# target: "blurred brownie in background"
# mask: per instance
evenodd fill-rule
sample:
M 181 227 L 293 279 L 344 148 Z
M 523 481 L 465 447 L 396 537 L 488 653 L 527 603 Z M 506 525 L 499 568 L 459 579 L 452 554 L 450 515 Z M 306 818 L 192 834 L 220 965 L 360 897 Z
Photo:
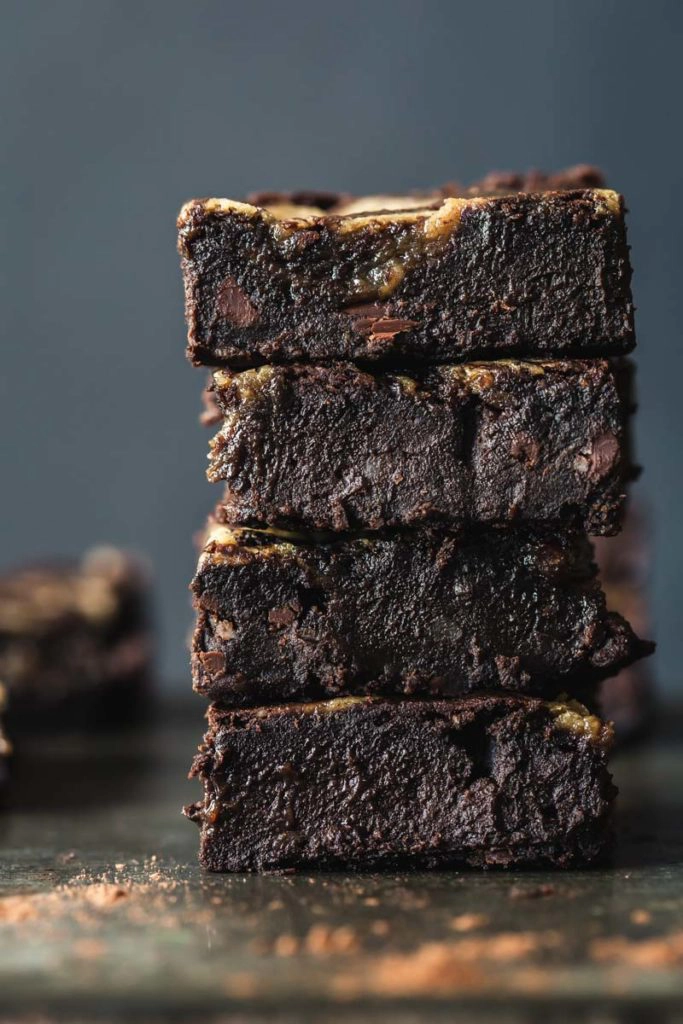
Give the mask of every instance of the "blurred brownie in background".
M 600 537 L 594 539 L 596 557 L 609 607 L 626 617 L 638 634 L 651 636 L 652 630 L 648 587 L 651 569 L 651 553 L 650 532 L 647 517 L 642 506 L 635 502 L 628 507 L 622 532 L 616 537 Z M 604 717 L 614 722 L 617 741 L 622 741 L 642 734 L 653 721 L 655 706 L 655 683 L 650 662 L 640 662 L 626 667 L 617 675 L 604 681 L 601 686 L 600 701 Z
M 137 714 L 151 680 L 152 643 L 149 608 L 149 574 L 141 559 L 111 547 L 98 547 L 86 553 L 80 562 L 60 562 L 31 565 L 6 572 L 0 579 L 0 678 L 7 691 L 7 720 L 12 730 L 37 727 L 121 724 Z
M 3 722 L 6 705 L 6 690 L 0 683 L 0 801 L 2 800 L 5 786 L 8 777 L 9 759 L 11 752 L 11 747 L 7 739 L 3 730 Z

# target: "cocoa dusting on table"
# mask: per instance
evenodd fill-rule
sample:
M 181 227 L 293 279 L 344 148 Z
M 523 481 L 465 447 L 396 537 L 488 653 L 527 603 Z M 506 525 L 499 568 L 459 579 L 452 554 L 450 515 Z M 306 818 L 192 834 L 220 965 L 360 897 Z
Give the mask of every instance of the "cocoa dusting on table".
M 645 969 L 667 969 L 683 967 L 683 930 L 663 937 L 630 940 L 624 936 L 605 937 L 593 940 L 588 948 L 592 959 L 600 963 L 609 963 Z
M 562 942 L 561 934 L 554 931 L 542 932 L 504 932 L 488 937 L 474 937 L 452 942 L 432 942 L 423 944 L 411 953 L 399 953 L 380 956 L 367 963 L 362 974 L 340 974 L 333 982 L 333 988 L 340 997 L 347 998 L 362 992 L 388 996 L 432 995 L 453 990 L 480 989 L 490 978 L 482 963 L 508 964 L 520 962 L 534 954 L 556 949 Z
M 450 927 L 457 932 L 466 932 L 483 927 L 490 921 L 486 915 L 474 913 L 465 913 L 452 918 L 450 923 Z
M 0 896 L 0 927 L 16 927 L 18 935 L 24 935 L 24 925 L 35 935 L 37 929 L 57 937 L 63 933 L 64 926 L 73 923 L 84 932 L 81 938 L 76 938 L 70 948 L 78 957 L 93 958 L 95 946 L 91 945 L 92 933 L 98 931 L 112 914 L 123 914 L 129 924 L 140 926 L 153 924 L 166 928 L 176 927 L 180 921 L 174 907 L 187 884 L 177 881 L 175 868 L 171 866 L 160 867 L 154 855 L 140 864 L 133 862 L 129 865 L 118 863 L 107 871 L 95 875 L 82 869 L 66 883 L 55 886 L 52 890 Z M 206 907 L 189 911 L 197 923 L 209 912 Z M 61 855 L 56 858 L 57 863 L 66 863 Z
M 322 957 L 355 952 L 359 949 L 360 943 L 356 930 L 349 926 L 340 926 L 334 927 L 321 923 L 312 926 L 302 939 L 290 934 L 282 934 L 273 942 L 272 951 L 277 957 L 289 957 L 301 954 Z

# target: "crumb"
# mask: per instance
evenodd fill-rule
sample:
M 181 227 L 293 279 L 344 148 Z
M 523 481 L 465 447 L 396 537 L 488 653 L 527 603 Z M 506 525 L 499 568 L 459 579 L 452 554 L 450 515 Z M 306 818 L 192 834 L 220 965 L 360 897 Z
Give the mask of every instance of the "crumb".
M 460 932 L 467 932 L 484 926 L 489 923 L 489 918 L 485 915 L 473 913 L 464 913 L 451 919 L 450 926 L 454 930 Z
M 274 954 L 279 957 L 288 957 L 296 955 L 298 953 L 300 946 L 299 940 L 294 936 L 285 934 L 278 937 L 275 941 L 273 948 Z
M 379 906 L 380 902 L 378 898 L 370 896 L 371 897 L 366 897 L 363 901 L 364 905 L 368 906 L 372 906 L 374 907 Z
M 273 911 L 277 910 L 284 909 L 284 904 L 282 900 L 278 899 L 272 899 L 267 906 L 268 911 Z
M 66 864 L 78 859 L 78 855 L 75 850 L 70 850 L 57 854 L 55 859 L 58 863 L 62 864 Z
M 379 919 L 372 922 L 370 930 L 373 935 L 380 936 L 385 936 L 389 934 L 390 930 L 389 922 L 383 919 Z
M 355 930 L 349 926 L 340 926 L 335 928 L 322 924 L 311 926 L 304 943 L 305 951 L 316 956 L 322 956 L 348 953 L 358 948 L 358 940 Z
M 89 902 L 93 905 L 99 908 L 105 908 L 110 907 L 129 896 L 129 890 L 119 885 L 101 882 L 93 884 L 84 888 L 82 895 Z
M 648 911 L 644 909 L 634 909 L 630 915 L 630 919 L 634 924 L 643 925 L 649 924 L 652 920 L 652 914 Z
M 514 885 L 509 890 L 508 895 L 511 900 L 535 899 L 547 897 L 556 894 L 556 886 L 550 883 L 545 883 L 534 886 Z

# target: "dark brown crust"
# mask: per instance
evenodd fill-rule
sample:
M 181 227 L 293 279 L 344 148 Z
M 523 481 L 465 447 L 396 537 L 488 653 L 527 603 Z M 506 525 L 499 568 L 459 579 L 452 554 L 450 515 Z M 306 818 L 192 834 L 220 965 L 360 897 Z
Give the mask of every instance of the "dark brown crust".
M 624 387 L 624 367 L 602 360 L 538 362 L 497 362 L 439 367 L 406 376 L 366 372 L 350 364 L 276 366 L 238 373 L 221 371 L 215 375 L 214 398 L 227 420 L 212 443 L 209 479 L 227 481 L 220 514 L 226 523 L 292 525 L 335 531 L 433 523 L 574 523 L 594 534 L 612 534 L 620 525 L 626 483 L 630 476 L 627 429 L 629 400 Z
M 561 867 L 587 863 L 604 854 L 610 838 L 610 811 L 615 792 L 606 763 L 611 734 L 596 719 L 558 715 L 542 702 L 527 698 L 479 696 L 458 701 L 370 701 L 329 710 L 319 705 L 312 710 L 291 705 L 259 712 L 209 710 L 209 731 L 191 770 L 204 784 L 204 799 L 185 811 L 201 828 L 200 861 L 212 872 L 307 868 L 469 865 L 496 866 L 547 864 Z
M 343 229 L 351 218 L 326 215 L 276 228 L 263 210 L 221 209 L 202 199 L 186 205 L 179 221 L 179 242 L 185 286 L 189 357 L 195 364 L 244 366 L 267 362 L 351 360 L 364 361 L 428 360 L 453 361 L 505 356 L 612 355 L 630 351 L 634 341 L 630 270 L 622 208 L 612 207 L 603 199 L 605 193 L 590 189 L 498 195 L 498 186 L 490 197 L 466 206 L 454 227 L 425 242 L 421 228 L 396 219 L 364 218 L 364 226 L 350 232 Z M 374 329 L 388 320 L 410 326 L 390 332 Z M 226 287 L 233 301 L 224 302 Z
M 220 530 L 207 543 L 192 584 L 198 619 L 191 648 L 194 688 L 209 699 L 231 707 L 316 700 L 341 694 L 440 695 L 455 696 L 483 689 L 554 695 L 560 692 L 583 693 L 604 677 L 649 651 L 649 645 L 637 639 L 624 619 L 606 610 L 586 537 L 493 529 L 456 534 L 435 530 L 417 530 L 391 535 L 296 543 L 267 534 L 242 530 L 221 540 Z

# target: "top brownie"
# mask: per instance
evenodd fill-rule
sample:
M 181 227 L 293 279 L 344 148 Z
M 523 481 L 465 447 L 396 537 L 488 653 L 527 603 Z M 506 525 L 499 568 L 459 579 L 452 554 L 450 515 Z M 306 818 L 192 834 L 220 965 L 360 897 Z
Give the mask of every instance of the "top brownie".
M 192 200 L 182 208 L 178 222 L 188 325 L 188 355 L 195 364 L 247 366 L 265 362 L 349 360 L 397 363 L 413 360 L 454 361 L 503 356 L 617 355 L 632 349 L 634 340 L 629 260 L 622 197 L 597 185 L 597 172 L 581 169 L 553 177 L 493 175 L 467 190 L 451 186 L 425 195 L 352 198 L 320 193 L 255 194 L 251 203 L 214 198 Z

